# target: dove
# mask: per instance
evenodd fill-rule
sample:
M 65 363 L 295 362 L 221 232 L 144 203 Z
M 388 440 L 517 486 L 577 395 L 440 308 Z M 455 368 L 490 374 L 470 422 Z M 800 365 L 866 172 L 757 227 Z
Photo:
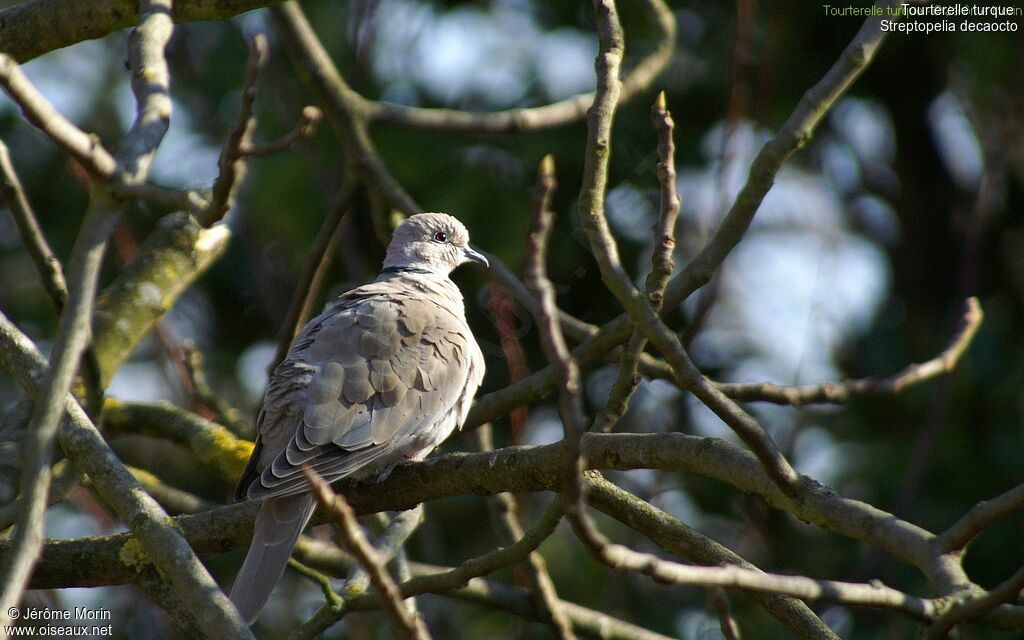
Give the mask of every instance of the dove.
M 469 246 L 468 230 L 456 218 L 439 212 L 410 215 L 393 233 L 379 277 L 336 298 L 295 337 L 287 356 L 273 372 L 257 419 L 255 448 L 234 492 L 234 500 L 261 501 L 250 547 L 229 596 L 245 620 L 251 624 L 264 606 L 316 504 L 301 469 L 307 465 L 329 482 L 342 478 L 383 479 L 397 464 L 424 458 L 464 422 L 484 374 L 484 357 L 467 324 L 461 292 L 448 276 L 459 265 L 472 261 L 488 266 L 486 258 Z

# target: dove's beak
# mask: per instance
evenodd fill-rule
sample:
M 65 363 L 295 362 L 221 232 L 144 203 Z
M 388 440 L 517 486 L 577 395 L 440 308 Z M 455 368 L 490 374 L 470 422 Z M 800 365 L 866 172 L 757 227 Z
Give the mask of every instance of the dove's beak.
M 479 263 L 485 267 L 489 267 L 489 262 L 484 255 L 468 246 L 466 246 L 462 249 L 464 261 L 471 261 Z

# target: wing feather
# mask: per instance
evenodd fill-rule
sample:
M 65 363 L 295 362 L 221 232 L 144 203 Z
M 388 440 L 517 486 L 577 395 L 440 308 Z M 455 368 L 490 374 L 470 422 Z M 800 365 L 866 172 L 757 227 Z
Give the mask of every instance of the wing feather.
M 482 376 L 483 358 L 461 315 L 461 299 L 457 300 L 459 315 L 404 282 L 387 280 L 355 289 L 327 308 L 298 335 L 286 360 L 275 370 L 258 423 L 259 461 L 241 480 L 248 483 L 248 497 L 255 499 L 296 494 L 308 489 L 300 468 L 308 465 L 329 480 L 385 470 L 406 457 L 419 456 L 434 447 L 463 420 Z

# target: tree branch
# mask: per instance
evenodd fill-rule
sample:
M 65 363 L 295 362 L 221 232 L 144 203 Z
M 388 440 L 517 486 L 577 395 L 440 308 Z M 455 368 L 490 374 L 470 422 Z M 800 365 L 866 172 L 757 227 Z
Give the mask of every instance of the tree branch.
M 40 276 L 41 283 L 57 313 L 61 311 L 67 298 L 67 287 L 61 265 L 49 245 L 38 223 L 11 161 L 7 146 L 0 140 L 0 171 L 2 178 L 0 190 L 18 229 L 24 247 L 33 261 Z
M 595 99 L 595 92 L 590 92 L 538 107 L 516 109 L 487 113 L 477 113 L 451 109 L 410 107 L 384 102 L 367 101 L 360 96 L 365 105 L 372 123 L 384 123 L 423 131 L 473 133 L 504 133 L 537 131 L 566 125 L 583 119 Z M 657 33 L 658 45 L 655 50 L 635 66 L 622 80 L 621 102 L 625 103 L 648 89 L 667 67 L 675 50 L 676 40 L 676 20 L 670 8 L 661 0 L 643 0 L 643 8 L 650 18 Z
M 260 32 L 251 37 L 242 93 L 236 124 L 221 152 L 218 161 L 219 173 L 214 182 L 210 202 L 201 219 L 202 226 L 208 227 L 220 220 L 234 205 L 235 194 L 244 178 L 246 168 L 244 148 L 250 144 L 256 125 L 256 119 L 253 111 L 257 95 L 257 83 L 261 72 L 269 56 L 266 36 Z
M 652 269 L 647 278 L 646 291 L 651 306 L 656 312 L 661 309 L 665 287 L 674 269 L 675 227 L 680 207 L 680 201 L 676 191 L 676 175 L 674 159 L 674 122 L 667 108 L 664 92 L 660 92 L 656 102 L 651 111 L 652 121 L 658 136 L 658 157 L 657 173 L 660 185 L 661 201 L 659 221 L 654 225 L 654 251 L 652 255 Z M 639 382 L 638 369 L 647 341 L 640 332 L 634 330 L 621 354 L 618 374 L 604 407 L 598 414 L 592 428 L 597 431 L 610 431 L 626 412 L 632 394 Z
M 805 94 L 773 139 L 762 148 L 754 162 L 747 180 L 725 218 L 705 248 L 683 271 L 672 278 L 666 288 L 664 310 L 673 309 L 705 282 L 742 238 L 774 180 L 774 176 L 789 157 L 810 140 L 817 126 L 836 102 L 871 63 L 885 37 L 878 18 L 869 18 L 824 77 Z M 545 396 L 556 388 L 557 381 L 553 366 L 549 365 L 520 382 L 478 398 L 463 428 L 473 428 L 503 415 L 512 407 L 533 402 Z M 617 317 L 573 350 L 573 356 L 584 369 L 602 361 L 607 353 L 627 341 L 633 332 L 628 312 Z M 892 4 L 889 0 L 880 0 L 875 5 L 883 8 Z
M 0 600 L 0 627 L 10 623 L 10 609 L 19 602 L 43 541 L 43 519 L 51 476 L 50 457 L 68 392 L 89 339 L 90 322 L 99 272 L 106 243 L 120 215 L 120 208 L 101 188 L 94 185 L 85 219 L 69 260 L 69 296 L 60 316 L 52 353 L 52 365 L 48 371 L 29 422 L 27 436 L 23 443 L 24 459 L 21 480 L 23 496 L 12 550 L 5 559 L 0 577 L 3 590 Z M 118 164 L 125 167 L 126 182 L 141 182 L 148 168 L 148 163 L 167 126 L 170 109 L 169 91 L 163 50 L 170 36 L 169 0 L 142 0 L 142 19 L 129 47 L 129 58 L 134 69 L 133 84 L 139 106 L 136 122 L 127 135 L 117 156 Z M 20 103 L 28 116 L 43 114 L 50 119 L 32 122 L 54 136 L 65 136 L 69 151 L 94 148 L 92 139 L 82 140 L 83 133 L 75 128 L 38 95 L 8 56 L 0 56 L 0 81 L 16 101 L 28 100 Z
M 319 504 L 335 517 L 339 525 L 338 535 L 344 545 L 356 558 L 367 573 L 371 582 L 377 591 L 377 595 L 383 609 L 393 624 L 396 630 L 406 637 L 417 640 L 430 640 L 430 635 L 422 621 L 404 607 L 398 587 L 385 567 L 386 561 L 369 542 L 359 525 L 354 511 L 343 496 L 334 493 L 326 482 L 313 470 L 307 467 L 303 469 L 304 474 L 312 487 Z
M 575 640 L 571 622 L 566 614 L 546 566 L 543 556 L 537 551 L 530 553 L 524 566 L 533 596 L 538 608 L 543 611 L 556 636 L 561 640 Z M 488 502 L 494 522 L 494 527 L 501 545 L 508 545 L 523 537 L 524 532 L 518 516 L 518 502 L 512 493 L 499 493 L 489 499 Z M 481 452 L 488 452 L 494 450 L 491 425 L 485 425 L 471 433 L 476 449 Z
M 106 386 L 123 363 L 134 351 L 137 344 L 170 309 L 184 291 L 226 251 L 231 235 L 229 228 L 222 225 L 207 229 L 202 228 L 194 218 L 183 213 L 173 213 L 161 219 L 152 235 L 144 243 L 135 259 L 120 271 L 114 280 L 97 299 L 93 321 L 94 347 L 100 367 L 102 386 Z
M 196 556 L 181 531 L 117 458 L 81 408 L 70 395 L 64 394 L 60 410 L 68 415 L 61 425 L 60 440 L 66 455 L 86 473 L 104 499 L 131 529 L 136 546 L 133 557 L 138 564 L 152 561 L 188 605 L 207 634 L 223 637 L 252 638 L 251 634 L 233 606 Z M 0 313 L 0 364 L 39 402 L 45 389 L 47 363 L 32 343 Z M 129 553 L 127 543 L 118 553 Z M 10 615 L 6 608 L 0 615 Z
M 28 0 L 17 5 L 0 10 L 0 50 L 23 62 L 53 50 L 72 45 L 80 41 L 102 37 L 110 33 L 137 24 L 140 14 L 137 0 Z M 271 4 L 277 0 L 175 0 L 172 15 L 176 22 L 225 19 L 247 11 Z
M 718 390 L 736 401 L 761 401 L 798 406 L 815 403 L 827 403 L 838 404 L 848 402 L 851 398 L 874 395 L 895 394 L 917 384 L 954 371 L 979 329 L 983 319 L 983 314 L 978 298 L 972 297 L 967 300 L 961 329 L 942 352 L 926 362 L 911 364 L 892 376 L 881 378 L 866 378 L 833 383 L 795 387 L 780 386 L 769 383 L 714 383 Z
M 979 502 L 955 523 L 935 538 L 935 546 L 944 553 L 954 553 L 962 550 L 978 535 L 990 527 L 1011 515 L 1024 510 L 1024 484 L 1021 484 L 992 499 Z

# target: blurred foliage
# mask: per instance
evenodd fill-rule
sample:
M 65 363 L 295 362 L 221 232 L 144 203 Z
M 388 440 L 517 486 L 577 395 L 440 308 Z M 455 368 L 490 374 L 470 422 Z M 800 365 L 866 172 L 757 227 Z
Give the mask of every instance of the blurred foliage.
M 789 448 L 809 424 L 827 431 L 843 462 L 835 488 L 936 531 L 948 525 L 973 504 L 1024 481 L 1024 82 L 1024 39 L 1017 34 L 893 34 L 850 95 L 881 106 L 895 132 L 892 180 L 873 181 L 869 165 L 859 192 L 884 198 L 895 212 L 898 239 L 885 243 L 852 218 L 849 226 L 884 252 L 892 283 L 867 329 L 844 336 L 834 359 L 843 376 L 886 375 L 940 351 L 953 333 L 967 295 L 979 295 L 987 316 L 984 325 L 956 375 L 889 398 L 860 400 L 840 409 L 767 410 L 769 424 L 785 421 Z M 313 140 L 276 157 L 254 161 L 230 222 L 236 233 L 231 248 L 168 321 L 175 331 L 200 343 L 216 390 L 252 413 L 259 400 L 242 381 L 240 359 L 256 342 L 274 340 L 311 242 L 342 181 L 340 149 L 325 125 Z M 517 268 L 521 258 L 534 170 L 542 155 L 553 152 L 558 164 L 557 223 L 549 265 L 562 308 L 590 322 L 603 323 L 620 312 L 588 254 L 573 210 L 583 162 L 584 123 L 549 131 L 511 135 L 439 135 L 378 126 L 372 132 L 380 153 L 399 181 L 425 208 L 453 213 L 467 223 L 475 243 Z M 752 31 L 737 50 L 737 5 L 709 0 L 673 2 L 679 26 L 679 51 L 661 81 L 677 123 L 678 166 L 701 167 L 703 138 L 716 126 L 742 120 L 775 131 L 805 91 L 824 74 L 861 23 L 855 18 L 824 17 L 819 4 L 771 0 L 738 2 Z M 927 588 L 914 571 L 848 540 L 811 528 L 711 480 L 636 472 L 613 479 L 675 513 L 767 570 L 839 579 L 879 579 L 922 595 Z M 180 25 L 169 49 L 177 120 L 187 123 L 187 144 L 163 147 L 160 162 L 194 178 L 186 186 L 209 184 L 215 170 L 209 160 L 233 126 L 245 60 L 245 33 L 269 24 L 256 12 L 230 22 Z M 596 565 L 565 529 L 541 547 L 561 596 L 663 632 L 701 638 L 717 637 L 702 590 L 662 587 L 641 576 L 618 576 Z M 66 258 L 85 208 L 86 192 L 73 166 L 7 106 L 0 112 L 0 128 L 48 238 L 61 258 Z M 404 56 L 404 51 L 379 52 L 371 43 L 394 3 L 305 1 L 311 21 L 352 86 L 372 99 L 388 93 L 370 64 L 375 55 Z M 126 33 L 46 56 L 26 67 L 32 78 L 75 71 L 67 59 L 84 46 L 105 69 L 95 87 L 75 87 L 76 121 L 112 144 L 130 106 L 120 62 Z M 428 505 L 428 524 L 411 541 L 410 557 L 450 565 L 494 546 L 481 500 L 467 496 Z M 978 190 L 959 187 L 937 145 L 928 107 L 945 91 L 955 95 L 972 121 L 994 186 L 994 204 L 978 206 Z M 6 213 L 0 213 L 0 308 L 44 344 L 54 331 L 54 316 Z M 648 120 L 654 88 L 618 111 L 609 185 L 631 184 L 655 204 L 654 135 Z M 426 597 L 427 620 L 447 638 L 548 637 L 546 628 L 438 598 Z M 319 302 L 373 276 L 384 253 L 361 202 L 351 216 Z M 260 91 L 258 139 L 270 139 L 289 131 L 301 106 L 310 100 L 285 54 L 276 45 Z M 973 580 L 990 587 L 1023 563 L 1024 517 L 1018 515 L 986 533 L 971 547 L 966 564 Z M 498 0 L 492 3 L 440 2 L 429 5 L 434 11 L 522 12 L 546 31 L 570 29 L 594 36 L 587 3 Z M 136 436 L 117 445 L 127 460 L 218 501 L 225 498 L 216 484 L 195 477 L 187 457 Z M 506 365 L 486 311 L 487 284 L 475 271 L 456 275 L 467 296 L 471 323 L 489 358 L 485 392 L 508 384 Z M 915 625 L 891 614 L 818 605 L 844 638 L 910 637 Z M 746 596 L 737 593 L 731 602 L 747 639 L 779 637 L 783 630 Z M 162 381 L 155 395 L 186 401 L 165 353 L 153 342 L 134 356 Z M 629 57 L 651 50 L 650 30 L 633 0 L 621 1 Z M 646 424 L 644 416 L 629 415 L 629 428 L 693 430 L 691 406 L 667 394 L 672 424 Z M 164 212 L 136 204 L 118 235 L 141 243 Z M 272 607 L 271 630 L 317 605 L 316 589 L 292 580 L 289 594 L 301 590 L 290 613 Z M 792 164 L 812 174 L 823 172 L 820 140 L 836 135 L 832 119 Z M 552 98 L 529 72 L 518 77 L 527 86 L 516 105 L 540 104 Z M 612 538 L 645 550 L 654 546 L 615 522 L 599 520 Z M 521 337 L 532 369 L 543 363 L 531 325 L 521 314 Z M 622 240 L 625 265 L 643 264 L 644 243 Z M 440 105 L 411 81 L 411 94 L 423 106 L 475 107 L 472 101 Z M 707 373 L 714 376 L 736 369 L 705 353 Z M 122 260 L 117 245 L 108 253 L 107 283 Z M 352 637 L 382 637 L 357 617 Z M 681 235 L 695 231 L 685 193 Z M 0 379 L 0 401 L 16 397 L 12 382 Z M 681 261 L 693 255 L 693 238 L 681 237 Z M 969 638 L 1006 637 L 973 626 Z M 823 284 L 817 306 L 829 307 L 829 283 Z M 214 563 L 229 581 L 234 561 Z M 496 425 L 500 444 L 510 441 L 505 423 Z M 536 515 L 536 502 L 527 498 L 524 516 Z M 136 380 L 115 387 L 130 396 Z M 521 582 L 514 570 L 498 577 Z M 675 320 L 693 318 L 690 305 Z M 457 437 L 446 448 L 463 448 Z

